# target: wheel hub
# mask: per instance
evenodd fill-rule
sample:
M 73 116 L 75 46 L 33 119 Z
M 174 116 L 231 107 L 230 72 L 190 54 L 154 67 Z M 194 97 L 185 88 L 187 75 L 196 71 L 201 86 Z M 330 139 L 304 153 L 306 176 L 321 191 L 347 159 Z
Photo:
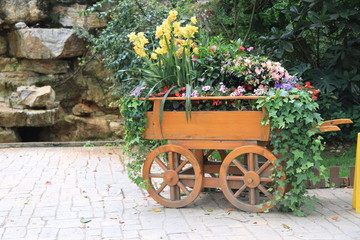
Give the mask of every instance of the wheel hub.
M 168 185 L 173 186 L 177 184 L 179 180 L 179 177 L 177 172 L 173 170 L 168 170 L 164 175 L 164 182 Z
M 247 187 L 252 188 L 256 188 L 260 183 L 260 177 L 256 172 L 252 171 L 248 171 L 244 176 L 244 183 Z

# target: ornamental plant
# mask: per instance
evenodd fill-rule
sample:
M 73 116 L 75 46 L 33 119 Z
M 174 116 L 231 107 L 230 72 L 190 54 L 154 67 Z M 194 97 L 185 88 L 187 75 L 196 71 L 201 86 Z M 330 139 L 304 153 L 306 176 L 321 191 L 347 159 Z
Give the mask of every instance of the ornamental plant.
M 314 175 L 313 168 L 321 169 L 321 158 L 320 153 L 323 148 L 322 137 L 317 133 L 322 122 L 321 116 L 317 113 L 318 106 L 316 99 L 319 91 L 313 88 L 309 82 L 303 84 L 300 77 L 292 75 L 279 63 L 255 54 L 254 48 L 241 46 L 241 42 L 231 42 L 220 46 L 213 43 L 205 44 L 195 38 L 198 33 L 196 17 L 179 21 L 177 11 L 170 11 L 169 15 L 156 30 L 155 38 L 146 37 L 144 33 L 132 33 L 128 35 L 129 39 L 133 44 L 134 54 L 146 62 L 147 68 L 140 69 L 143 81 L 127 96 L 123 97 L 120 101 L 122 114 L 125 122 L 125 152 L 130 154 L 131 160 L 128 166 L 129 176 L 137 184 L 147 187 L 141 178 L 141 167 L 146 158 L 146 154 L 159 144 L 159 141 L 151 141 L 142 139 L 142 134 L 146 125 L 146 119 L 143 115 L 152 108 L 148 101 L 139 100 L 140 97 L 162 97 L 163 109 L 171 111 L 182 111 L 186 110 L 199 111 L 214 111 L 249 110 L 265 107 L 269 117 L 263 120 L 263 124 L 271 124 L 271 141 L 269 146 L 279 159 L 278 163 L 284 170 L 275 174 L 273 179 L 280 179 L 285 171 L 286 179 L 280 182 L 275 182 L 274 189 L 278 187 L 287 187 L 287 192 L 283 197 L 276 196 L 282 210 L 291 211 L 297 215 L 304 215 L 304 207 L 312 208 L 304 181 L 317 182 L 320 178 Z M 200 96 L 259 96 L 257 101 L 241 103 L 230 100 L 193 101 L 189 106 L 190 98 Z M 184 101 L 165 102 L 168 96 L 177 97 L 186 97 Z M 147 45 L 152 41 L 158 46 L 148 50 Z M 211 59 L 215 59 L 216 66 L 209 64 Z
M 146 45 L 150 41 L 145 37 L 143 32 L 137 33 L 132 33 L 128 35 L 130 42 L 132 42 L 134 46 L 133 48 L 138 57 L 142 58 L 147 64 L 147 68 L 140 69 L 143 79 L 142 87 L 136 89 L 132 94 L 135 96 L 140 96 L 140 91 L 148 87 L 149 89 L 149 94 L 166 86 L 176 87 L 185 86 L 192 88 L 196 75 L 196 71 L 194 67 L 194 60 L 199 50 L 196 41 L 194 41 L 195 35 L 198 31 L 198 27 L 195 25 L 197 21 L 195 17 L 192 17 L 185 26 L 182 26 L 180 21 L 177 21 L 178 12 L 174 10 L 169 12 L 168 16 L 161 25 L 156 27 L 155 41 L 156 40 L 159 46 L 154 49 L 147 49 Z

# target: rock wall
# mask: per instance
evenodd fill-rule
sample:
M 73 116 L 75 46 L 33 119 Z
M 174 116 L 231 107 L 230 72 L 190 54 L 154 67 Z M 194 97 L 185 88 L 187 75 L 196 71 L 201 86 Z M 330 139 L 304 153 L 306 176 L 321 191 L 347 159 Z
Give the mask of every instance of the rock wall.
M 79 16 L 78 12 L 84 11 L 87 7 L 97 1 L 90 0 L 0 0 L 0 142 L 12 142 L 32 140 L 41 141 L 74 141 L 78 140 L 115 139 L 121 138 L 122 128 L 122 122 L 117 109 L 109 107 L 110 103 L 117 99 L 111 91 L 112 82 L 107 79 L 111 76 L 96 58 L 84 65 L 80 65 L 78 59 L 86 54 L 86 42 L 78 37 L 73 29 L 74 26 L 90 29 L 101 28 L 106 25 L 106 20 L 97 18 L 95 13 L 85 16 Z M 46 90 L 51 92 L 52 103 L 40 104 L 25 104 L 24 97 L 28 92 L 43 86 L 47 86 Z

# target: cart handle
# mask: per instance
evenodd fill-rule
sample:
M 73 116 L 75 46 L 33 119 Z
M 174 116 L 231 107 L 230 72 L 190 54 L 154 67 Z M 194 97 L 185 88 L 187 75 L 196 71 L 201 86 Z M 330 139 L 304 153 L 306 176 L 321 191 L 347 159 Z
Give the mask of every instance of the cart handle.
M 354 122 L 350 119 L 335 119 L 333 120 L 328 120 L 324 122 L 324 123 L 320 125 L 320 132 L 340 131 L 341 129 L 336 125 L 341 124 L 347 124 L 352 123 Z

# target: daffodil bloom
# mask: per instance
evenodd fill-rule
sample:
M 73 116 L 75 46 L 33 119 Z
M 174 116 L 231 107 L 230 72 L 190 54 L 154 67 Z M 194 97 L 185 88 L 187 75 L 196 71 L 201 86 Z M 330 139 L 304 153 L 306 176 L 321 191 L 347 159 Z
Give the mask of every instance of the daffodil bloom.
M 134 42 L 137 36 L 136 36 L 135 32 L 133 32 L 127 35 L 130 41 L 133 42 Z
M 167 20 L 172 21 L 176 20 L 178 12 L 175 10 L 173 10 L 169 12 L 169 16 L 168 16 Z
M 195 16 L 193 18 L 192 16 L 190 20 L 192 24 L 196 24 L 197 22 L 197 20 Z
M 155 53 L 151 53 L 151 59 L 152 59 L 156 60 L 157 58 L 157 54 Z

